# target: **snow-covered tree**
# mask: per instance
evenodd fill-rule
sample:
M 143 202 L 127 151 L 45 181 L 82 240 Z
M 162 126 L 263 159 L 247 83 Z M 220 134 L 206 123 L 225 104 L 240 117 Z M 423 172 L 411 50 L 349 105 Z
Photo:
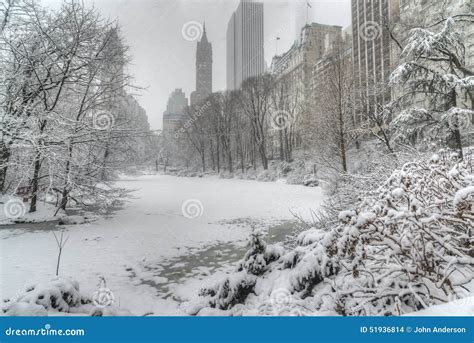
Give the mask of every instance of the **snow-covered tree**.
M 257 277 L 267 271 L 272 263 L 280 258 L 284 253 L 284 248 L 279 245 L 269 245 L 265 243 L 262 237 L 262 233 L 255 229 L 249 237 L 249 249 L 242 260 L 238 264 L 235 273 L 231 274 L 215 284 L 209 287 L 202 288 L 198 294 L 204 299 L 193 309 L 194 314 L 203 308 L 208 307 L 226 310 L 245 301 L 249 294 L 253 293 Z
M 344 173 L 348 172 L 348 153 L 350 138 L 349 132 L 353 127 L 354 108 L 353 99 L 354 85 L 353 80 L 352 65 L 347 48 L 342 39 L 335 42 L 325 57 L 325 59 L 320 62 L 323 66 L 321 71 L 317 74 L 317 81 L 319 86 L 315 95 L 314 104 L 314 110 L 315 114 L 312 125 L 308 128 L 312 129 L 310 138 L 315 147 L 319 162 L 328 169 L 338 172 Z
M 39 199 L 49 194 L 57 195 L 57 207 L 64 209 L 71 199 L 80 204 L 104 201 L 118 195 L 107 183 L 116 170 L 144 155 L 145 137 L 149 129 L 145 113 L 131 96 L 126 93 L 128 79 L 124 71 L 127 61 L 126 49 L 116 25 L 103 20 L 95 9 L 87 8 L 77 0 L 66 1 L 55 11 L 43 8 L 35 2 L 25 1 L 16 1 L 16 11 L 3 11 L 9 14 L 9 19 L 3 27 L 4 32 L 0 40 L 2 49 L 0 62 L 5 74 L 1 81 L 2 92 L 0 114 L 1 118 L 0 153 L 0 191 L 14 193 L 19 186 L 30 185 L 32 190 L 30 212 L 36 212 Z
M 410 36 L 402 52 L 402 62 L 391 75 L 391 85 L 400 88 L 401 95 L 395 100 L 395 104 L 402 108 L 402 112 L 395 118 L 391 125 L 397 136 L 406 140 L 419 141 L 423 140 L 432 141 L 438 139 L 444 140 L 462 156 L 462 135 L 471 127 L 474 113 L 470 108 L 472 103 L 472 88 L 474 84 L 474 71 L 469 67 L 469 63 L 466 57 L 466 37 L 460 29 L 461 24 L 454 18 L 448 18 L 428 28 L 415 28 L 410 31 Z M 423 100 L 426 106 L 416 106 L 411 104 Z M 469 15 L 462 16 L 462 23 L 469 19 Z M 474 16 L 470 15 L 471 24 Z

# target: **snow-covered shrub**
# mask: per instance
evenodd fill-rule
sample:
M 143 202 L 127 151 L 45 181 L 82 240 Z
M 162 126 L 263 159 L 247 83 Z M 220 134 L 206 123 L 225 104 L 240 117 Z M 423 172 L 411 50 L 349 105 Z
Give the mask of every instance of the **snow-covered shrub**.
M 352 209 L 352 207 L 363 199 L 368 197 L 377 196 L 379 186 L 390 176 L 392 171 L 400 168 L 406 163 L 429 156 L 411 150 L 391 155 L 383 154 L 379 154 L 371 145 L 357 158 L 364 162 L 350 168 L 355 170 L 352 173 L 327 175 L 324 181 L 319 182 L 328 196 L 321 206 L 313 212 L 313 221 L 309 223 L 305 222 L 301 229 L 306 230 L 308 227 L 326 230 L 331 230 L 339 221 L 339 214 Z M 295 242 L 298 237 L 294 237 Z
M 474 223 L 472 204 L 473 199 L 468 195 L 474 181 L 472 172 L 473 162 L 471 154 L 462 162 L 447 152 L 442 152 L 430 160 L 408 163 L 401 170 L 395 171 L 392 175 L 378 190 L 379 195 L 366 199 L 361 202 L 352 216 L 341 216 L 341 224 L 333 229 L 338 234 L 337 248 L 340 259 L 341 271 L 337 278 L 337 285 L 350 295 L 344 301 L 344 314 L 398 314 L 423 308 L 433 304 L 448 300 L 449 296 L 462 290 L 462 286 L 472 281 L 473 275 L 472 265 L 474 261 L 472 230 Z
M 8 316 L 43 316 L 54 315 L 60 313 L 68 315 L 112 316 L 129 316 L 133 314 L 126 309 L 115 306 L 111 306 L 113 302 L 99 301 L 104 299 L 97 299 L 97 294 L 101 295 L 105 289 L 101 288 L 91 297 L 80 292 L 78 281 L 58 277 L 48 282 L 40 283 L 27 287 L 25 291 L 18 296 L 4 300 L 3 315 Z
M 238 271 L 244 270 L 251 274 L 256 275 L 261 275 L 266 269 L 268 265 L 276 260 L 282 256 L 284 252 L 284 248 L 279 245 L 269 245 L 262 239 L 262 235 L 259 231 L 254 231 L 250 236 L 249 240 L 249 244 L 250 248 L 245 255 L 242 261 L 240 261 L 238 267 Z
M 275 181 L 276 177 L 275 172 L 270 170 L 263 170 L 263 171 L 259 173 L 257 177 L 257 181 L 266 182 L 268 182 Z
M 234 176 L 234 174 L 227 171 L 223 171 L 219 173 L 219 178 L 224 179 L 232 179 Z
M 472 231 L 474 227 L 474 161 L 472 153 L 466 151 L 464 160 L 459 160 L 458 156 L 447 151 L 442 151 L 429 159 L 422 159 L 404 164 L 376 187 L 370 188 L 347 208 L 334 217 L 331 213 L 324 217 L 324 223 L 299 234 L 295 239 L 293 250 L 286 252 L 284 248 L 267 260 L 269 248 L 257 236 L 253 236 L 251 249 L 239 264 L 240 273 L 229 276 L 220 287 L 225 298 L 213 299 L 207 306 L 228 309 L 235 304 L 243 302 L 247 309 L 266 302 L 276 284 L 294 299 L 302 300 L 320 313 L 346 315 L 400 315 L 452 300 L 466 295 L 465 288 L 473 279 L 474 253 Z M 237 290 L 253 293 L 249 304 Z M 219 288 L 214 288 L 212 295 L 216 295 Z
M 417 310 L 449 299 L 473 279 L 473 265 L 472 231 L 474 220 L 472 208 L 473 162 L 471 154 L 462 163 L 446 151 L 428 161 L 413 162 L 394 172 L 375 194 L 360 201 L 354 210 L 341 212 L 339 216 L 340 223 L 334 226 L 323 239 L 333 242 L 326 246 L 336 252 L 332 261 L 339 265 L 339 272 L 332 282 L 334 289 L 333 300 L 336 312 L 345 315 L 363 315 L 398 314 Z M 317 256 L 323 256 L 327 251 L 321 250 Z
M 199 296 L 207 298 L 207 302 L 203 307 L 208 307 L 226 310 L 239 303 L 243 303 L 249 294 L 253 292 L 256 281 L 256 275 L 248 274 L 245 270 L 233 274 L 211 287 L 200 289 Z
M 304 176 L 302 182 L 303 185 L 309 187 L 315 187 L 319 186 L 319 181 L 315 174 L 308 174 Z
M 322 282 L 326 278 L 338 273 L 337 252 L 335 248 L 335 241 L 337 237 L 332 232 L 324 233 L 316 229 L 312 229 L 307 232 L 302 233 L 298 238 L 301 245 L 305 247 L 298 256 L 298 262 L 293 265 L 292 269 L 288 273 L 288 279 L 292 292 L 302 292 L 305 297 L 310 294 L 315 286 Z
M 261 233 L 255 230 L 251 235 L 249 239 L 250 248 L 243 258 L 238 264 L 236 272 L 228 276 L 213 286 L 201 289 L 199 295 L 205 298 L 203 304 L 196 312 L 204 307 L 208 307 L 226 310 L 237 304 L 243 303 L 246 299 L 254 290 L 257 278 L 257 276 L 262 275 L 268 268 L 271 263 L 279 259 L 284 253 L 284 248 L 279 245 L 268 245 L 263 241 Z
M 41 306 L 46 314 L 48 310 L 53 310 L 59 312 L 71 312 L 72 309 L 91 303 L 91 299 L 81 294 L 79 290 L 79 285 L 77 281 L 61 278 L 55 278 L 49 282 L 41 283 L 27 288 L 24 294 L 13 300 L 6 300 L 6 306 L 2 311 L 7 315 L 27 315 L 27 313 L 42 313 L 39 308 Z

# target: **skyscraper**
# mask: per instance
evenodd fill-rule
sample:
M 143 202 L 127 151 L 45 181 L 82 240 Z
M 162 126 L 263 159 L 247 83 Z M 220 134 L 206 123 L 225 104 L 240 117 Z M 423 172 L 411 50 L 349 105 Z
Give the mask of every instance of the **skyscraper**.
M 170 96 L 167 104 L 167 108 L 163 115 L 163 133 L 167 136 L 171 136 L 176 131 L 181 128 L 185 120 L 185 116 L 184 113 L 185 109 L 188 105 L 188 100 L 184 92 L 180 89 L 176 89 Z
M 197 44 L 196 55 L 196 89 L 191 95 L 191 106 L 193 106 L 200 103 L 212 93 L 212 46 L 207 37 L 206 29 L 204 24 L 203 34 L 200 41 L 199 40 Z
M 289 2 L 290 8 L 292 12 L 291 16 L 293 17 L 294 23 L 294 40 L 299 41 L 302 29 L 308 24 L 311 23 L 311 19 L 308 5 L 308 1 L 304 0 L 296 0 Z
M 394 47 L 390 37 L 389 24 L 397 20 L 399 12 L 399 0 L 351 0 L 352 18 L 353 61 L 356 91 L 358 95 L 358 116 L 356 116 L 356 121 L 364 121 L 364 113 L 377 111 L 378 107 L 390 101 L 391 95 L 387 85 L 394 64 L 393 57 L 393 51 Z
M 227 45 L 227 90 L 239 89 L 244 80 L 250 77 L 259 75 L 265 72 L 264 49 L 264 22 L 263 3 L 256 2 L 248 0 L 241 0 L 238 7 L 232 16 L 228 23 L 226 39 Z

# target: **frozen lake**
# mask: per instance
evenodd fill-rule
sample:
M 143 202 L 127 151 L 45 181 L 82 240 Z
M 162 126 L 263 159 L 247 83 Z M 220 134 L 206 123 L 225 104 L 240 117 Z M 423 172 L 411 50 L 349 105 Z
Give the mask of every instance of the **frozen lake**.
M 229 271 L 229 264 L 239 260 L 246 250 L 245 241 L 254 226 L 266 228 L 268 242 L 277 242 L 293 231 L 295 219 L 292 212 L 310 218 L 310 210 L 318 207 L 323 198 L 321 189 L 278 183 L 266 183 L 243 180 L 228 180 L 211 177 L 207 178 L 181 178 L 169 176 L 155 175 L 121 179 L 118 186 L 133 189 L 132 198 L 127 200 L 113 215 L 102 218 L 90 224 L 62 227 L 69 239 L 62 256 L 60 276 L 78 279 L 83 291 L 92 293 L 97 287 L 100 277 L 104 277 L 108 286 L 114 293 L 116 304 L 129 309 L 135 314 L 176 315 L 183 314 L 179 306 L 188 296 L 198 291 L 201 280 L 211 273 Z M 0 228 L 1 268 L 0 287 L 1 298 L 12 297 L 30 283 L 47 280 L 54 277 L 57 254 L 57 247 L 51 230 L 47 228 L 35 229 L 29 225 Z

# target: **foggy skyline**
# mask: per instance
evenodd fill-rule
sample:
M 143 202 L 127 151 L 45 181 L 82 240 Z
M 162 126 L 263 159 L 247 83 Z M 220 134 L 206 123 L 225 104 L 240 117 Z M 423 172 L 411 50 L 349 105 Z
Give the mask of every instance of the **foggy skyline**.
M 146 89 L 134 91 L 140 104 L 145 108 L 151 127 L 155 129 L 162 129 L 162 117 L 169 95 L 177 88 L 182 88 L 188 98 L 195 87 L 195 57 L 197 40 L 188 40 L 182 37 L 182 26 L 189 22 L 205 23 L 208 38 L 213 48 L 213 92 L 226 89 L 226 30 L 228 21 L 238 5 L 239 0 L 117 0 L 84 0 L 87 5 L 94 6 L 107 18 L 118 21 L 123 36 L 130 50 L 131 63 L 127 70 L 133 78 L 133 84 Z M 309 0 L 311 7 L 307 9 L 306 0 L 298 1 L 265 0 L 264 5 L 265 30 L 264 35 L 265 61 L 268 67 L 276 51 L 281 54 L 290 48 L 296 36 L 296 27 L 304 25 L 307 15 L 309 21 L 346 27 L 351 24 L 350 11 L 350 0 Z M 47 4 L 57 5 L 60 0 L 43 0 Z M 275 37 L 280 37 L 277 47 Z

